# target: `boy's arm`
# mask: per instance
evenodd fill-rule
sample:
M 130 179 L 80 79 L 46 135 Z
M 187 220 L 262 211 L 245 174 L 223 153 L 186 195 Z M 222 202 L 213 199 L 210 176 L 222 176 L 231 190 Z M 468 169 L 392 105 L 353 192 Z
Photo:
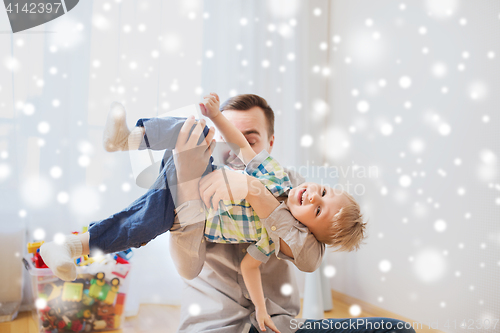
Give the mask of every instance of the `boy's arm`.
M 202 110 L 202 114 L 210 118 L 219 131 L 220 131 L 226 142 L 236 144 L 240 149 L 240 154 L 237 156 L 247 165 L 256 155 L 248 142 L 242 133 L 230 122 L 225 118 L 219 108 L 219 99 L 218 94 L 212 93 L 208 96 L 205 96 L 204 102 L 200 106 Z M 233 153 L 238 154 L 238 151 Z
M 246 254 L 241 263 L 241 270 L 244 281 L 256 310 L 256 318 L 261 331 L 265 331 L 267 326 L 273 331 L 279 333 L 267 311 L 262 284 L 260 271 L 259 267 L 261 262 L 254 258 L 250 255 Z
M 202 199 L 208 207 L 219 200 L 239 200 L 246 199 L 250 204 L 259 217 L 271 238 L 276 245 L 276 254 L 278 258 L 292 261 L 300 271 L 312 272 L 320 266 L 325 249 L 324 244 L 320 243 L 306 227 L 297 222 L 284 203 L 280 204 L 278 200 L 273 196 L 257 178 L 232 171 L 226 171 L 225 175 L 216 171 L 204 177 L 200 182 L 200 190 Z
M 247 175 L 249 183 L 246 199 L 258 215 L 272 240 L 276 243 L 276 253 L 279 258 L 288 260 L 292 260 L 296 267 L 305 272 L 312 272 L 318 268 L 321 263 L 325 248 L 324 244 L 320 243 L 306 227 L 301 227 L 296 222 L 296 226 L 292 226 L 295 219 L 291 213 L 286 208 L 286 204 L 280 204 L 276 198 L 270 193 L 259 180 Z

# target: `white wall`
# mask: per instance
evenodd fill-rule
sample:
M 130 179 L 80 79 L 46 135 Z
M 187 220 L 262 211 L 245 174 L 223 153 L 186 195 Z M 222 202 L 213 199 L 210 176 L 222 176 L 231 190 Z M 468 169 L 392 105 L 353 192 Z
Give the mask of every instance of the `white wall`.
M 366 245 L 358 253 L 333 255 L 330 260 L 338 272 L 331 282 L 332 288 L 418 321 L 439 320 L 442 331 L 457 332 L 458 328 L 444 327 L 446 320 L 478 320 L 498 318 L 500 311 L 500 258 L 499 139 L 500 71 L 500 1 L 355 1 L 333 1 L 331 11 L 331 34 L 340 36 L 342 42 L 331 45 L 332 85 L 329 98 L 331 113 L 327 130 L 340 131 L 335 138 L 349 142 L 348 148 L 332 152 L 328 142 L 322 147 L 328 162 L 346 169 L 354 163 L 361 168 L 373 165 L 379 169 L 378 177 L 348 176 L 341 179 L 365 187 L 366 193 L 358 197 L 369 219 L 369 237 Z M 402 77 L 411 78 L 411 87 L 403 88 Z M 359 107 L 366 102 L 370 109 L 365 112 Z M 391 270 L 383 271 L 383 266 L 388 264 Z M 347 56 L 353 61 L 349 64 L 345 62 Z

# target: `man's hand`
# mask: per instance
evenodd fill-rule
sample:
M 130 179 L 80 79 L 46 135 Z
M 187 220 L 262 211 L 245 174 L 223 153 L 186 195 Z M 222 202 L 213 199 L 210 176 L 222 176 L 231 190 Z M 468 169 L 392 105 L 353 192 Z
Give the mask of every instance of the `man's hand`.
M 175 166 L 176 166 L 178 182 L 178 204 L 191 200 L 199 199 L 198 186 L 199 181 L 208 164 L 211 155 L 215 146 L 215 141 L 213 137 L 215 133 L 213 126 L 209 131 L 205 139 L 198 146 L 198 141 L 206 124 L 205 120 L 200 120 L 190 134 L 191 129 L 196 122 L 192 115 L 185 122 L 180 131 L 173 154 Z
M 211 119 L 215 118 L 221 114 L 220 107 L 220 103 L 219 96 L 215 93 L 210 93 L 209 95 L 205 96 L 203 101 L 204 102 L 200 103 L 201 113 L 205 116 Z
M 270 328 L 273 332 L 277 333 L 281 333 L 280 332 L 276 327 L 274 323 L 268 313 L 266 309 L 256 308 L 256 319 L 258 323 L 259 327 L 261 331 L 266 331 L 266 326 Z
M 238 201 L 246 198 L 249 189 L 248 184 L 250 180 L 248 175 L 242 174 L 238 172 L 222 169 L 213 172 L 210 174 L 202 178 L 199 189 L 201 198 L 207 207 L 212 207 L 216 208 L 220 200 L 227 200 Z

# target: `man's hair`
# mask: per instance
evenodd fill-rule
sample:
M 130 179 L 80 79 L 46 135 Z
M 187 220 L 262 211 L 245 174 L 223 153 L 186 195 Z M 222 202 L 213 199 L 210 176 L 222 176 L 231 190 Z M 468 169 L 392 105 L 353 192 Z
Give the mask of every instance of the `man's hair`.
M 274 133 L 274 112 L 265 99 L 257 95 L 251 94 L 242 94 L 230 98 L 223 103 L 220 108 L 221 111 L 228 110 L 245 111 L 250 109 L 254 107 L 259 107 L 263 110 L 268 126 L 267 130 L 268 134 L 268 138 L 271 138 Z
M 336 247 L 336 251 L 344 251 L 348 252 L 358 250 L 364 238 L 366 237 L 365 232 L 366 224 L 363 220 L 359 205 L 349 193 L 345 192 L 341 193 L 345 195 L 349 202 L 349 204 L 341 208 L 339 212 L 335 216 L 329 228 L 321 236 L 316 238 L 321 242 L 331 246 Z

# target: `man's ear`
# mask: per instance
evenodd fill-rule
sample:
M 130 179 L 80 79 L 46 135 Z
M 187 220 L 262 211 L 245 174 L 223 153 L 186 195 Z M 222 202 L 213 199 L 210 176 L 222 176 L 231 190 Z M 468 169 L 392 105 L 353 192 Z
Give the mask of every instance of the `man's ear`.
M 275 138 L 274 134 L 269 141 L 268 149 L 267 150 L 270 155 L 273 148 Z

